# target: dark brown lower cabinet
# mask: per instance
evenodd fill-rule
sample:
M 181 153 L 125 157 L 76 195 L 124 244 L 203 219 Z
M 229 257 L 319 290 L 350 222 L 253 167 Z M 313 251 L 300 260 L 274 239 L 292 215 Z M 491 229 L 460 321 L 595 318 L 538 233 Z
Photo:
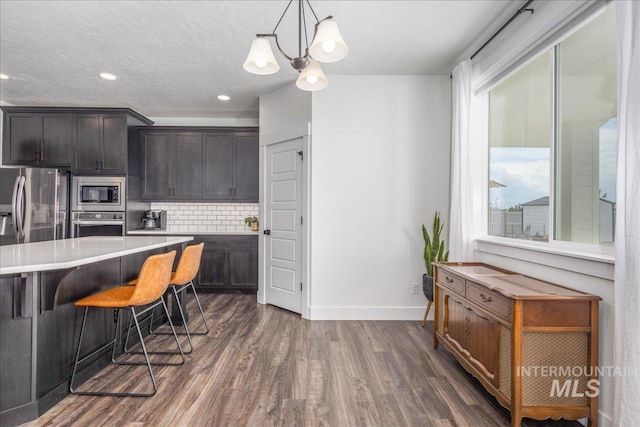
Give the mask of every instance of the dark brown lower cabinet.
M 199 292 L 227 292 L 256 293 L 258 288 L 258 236 L 199 235 L 195 237 L 196 243 L 205 242 L 199 275 L 195 284 Z
M 30 309 L 30 304 L 27 285 L 24 278 L 19 275 L 0 276 L 0 425 L 6 425 L 10 423 L 15 425 L 28 420 L 30 415 L 35 414 L 37 408 L 31 408 L 29 415 L 23 417 L 11 409 L 26 406 L 31 400 L 31 376 L 32 364 L 31 343 L 33 314 Z

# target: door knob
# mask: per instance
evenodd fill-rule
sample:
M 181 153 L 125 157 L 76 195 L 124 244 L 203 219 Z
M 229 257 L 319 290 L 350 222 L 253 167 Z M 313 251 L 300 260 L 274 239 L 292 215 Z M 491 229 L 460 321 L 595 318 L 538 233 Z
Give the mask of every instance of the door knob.
M 267 230 L 269 229 L 265 230 L 262 232 L 266 235 L 270 235 L 271 231 L 272 230 Z

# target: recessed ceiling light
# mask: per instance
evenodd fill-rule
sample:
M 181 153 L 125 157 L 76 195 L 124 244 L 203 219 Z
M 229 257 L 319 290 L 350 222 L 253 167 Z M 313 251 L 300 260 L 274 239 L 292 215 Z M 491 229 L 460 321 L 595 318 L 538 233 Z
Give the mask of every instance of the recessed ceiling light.
M 222 101 L 226 101 L 230 100 L 230 96 L 226 95 L 219 95 L 218 94 L 217 99 Z
M 11 78 L 7 75 L 6 74 L 0 73 L 0 79 L 5 80 L 7 80 Z
M 118 77 L 113 74 L 104 72 L 102 73 L 100 73 L 100 77 L 107 80 L 116 80 L 117 78 Z

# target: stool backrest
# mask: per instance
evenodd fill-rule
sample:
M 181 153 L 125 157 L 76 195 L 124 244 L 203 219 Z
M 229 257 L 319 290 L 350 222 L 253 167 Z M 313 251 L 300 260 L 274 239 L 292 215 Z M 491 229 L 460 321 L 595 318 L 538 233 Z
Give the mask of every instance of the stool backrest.
M 167 253 L 149 256 L 145 261 L 139 273 L 137 283 L 134 291 L 129 301 L 129 305 L 144 305 L 155 301 L 165 293 L 168 287 L 171 276 L 173 264 L 176 254 L 176 250 Z
M 170 282 L 171 285 L 183 285 L 192 281 L 198 273 L 200 266 L 204 243 L 200 243 L 200 244 L 188 246 L 183 251 L 178 263 L 177 268 Z

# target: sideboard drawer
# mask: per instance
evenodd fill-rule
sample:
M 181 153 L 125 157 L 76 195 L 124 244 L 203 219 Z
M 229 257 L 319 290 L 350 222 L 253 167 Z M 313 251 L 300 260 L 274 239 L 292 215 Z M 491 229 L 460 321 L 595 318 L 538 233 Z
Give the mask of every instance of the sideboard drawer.
M 442 286 L 447 288 L 463 296 L 465 295 L 465 281 L 461 278 L 446 272 L 441 272 L 443 273 L 438 275 L 438 283 Z
M 483 286 L 467 281 L 466 294 L 467 299 L 474 302 L 484 308 L 505 319 L 509 319 L 511 316 L 511 303 L 509 299 Z

